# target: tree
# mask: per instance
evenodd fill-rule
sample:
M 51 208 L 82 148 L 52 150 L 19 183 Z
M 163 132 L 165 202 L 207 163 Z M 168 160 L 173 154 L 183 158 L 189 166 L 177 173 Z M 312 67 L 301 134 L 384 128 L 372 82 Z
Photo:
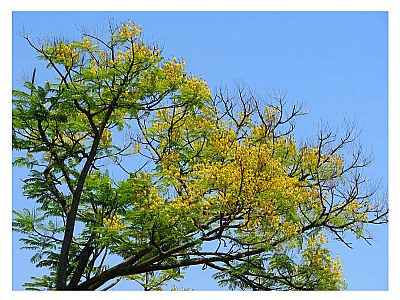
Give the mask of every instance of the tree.
M 14 211 L 13 229 L 24 234 L 25 248 L 36 251 L 31 260 L 38 267 L 47 267 L 50 273 L 25 285 L 30 289 L 83 290 L 109 289 L 123 279 L 137 281 L 147 290 L 161 289 L 166 282 L 182 278 L 184 270 L 190 266 L 201 265 L 215 270 L 214 278 L 221 284 L 233 288 L 260 290 L 333 290 L 346 288 L 339 258 L 334 259 L 327 247 L 328 235 L 352 247 L 346 238 L 346 232 L 368 241 L 370 237 L 367 225 L 387 222 L 387 207 L 374 188 L 361 174 L 371 161 L 356 144 L 357 134 L 352 124 L 348 126 L 342 136 L 325 126 L 318 133 L 314 141 L 299 143 L 294 136 L 294 120 L 305 112 L 295 105 L 287 111 L 285 97 L 276 95 L 268 102 L 260 100 L 240 85 L 233 94 L 221 89 L 212 95 L 205 81 L 186 72 L 184 60 L 163 58 L 160 48 L 143 42 L 142 28 L 129 21 L 116 27 L 111 25 L 108 41 L 84 31 L 80 41 L 52 40 L 35 45 L 28 36 L 23 36 L 46 64 L 58 74 L 58 81 L 40 86 L 35 83 L 35 73 L 25 85 L 26 91 L 13 91 L 13 149 L 22 152 L 14 160 L 14 165 L 29 168 L 30 174 L 24 181 L 23 194 L 38 205 L 34 210 Z M 108 265 L 109 257 L 118 257 L 121 261 L 112 266 Z

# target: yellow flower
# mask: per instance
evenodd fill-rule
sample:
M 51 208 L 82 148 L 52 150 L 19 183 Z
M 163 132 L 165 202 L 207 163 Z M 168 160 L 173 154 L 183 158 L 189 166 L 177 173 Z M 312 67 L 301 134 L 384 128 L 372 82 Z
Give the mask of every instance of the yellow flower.
M 114 216 L 110 219 L 111 218 L 103 218 L 103 223 L 105 224 L 106 228 L 113 230 L 123 229 L 127 227 L 121 222 L 121 216 L 117 215 L 119 216 Z

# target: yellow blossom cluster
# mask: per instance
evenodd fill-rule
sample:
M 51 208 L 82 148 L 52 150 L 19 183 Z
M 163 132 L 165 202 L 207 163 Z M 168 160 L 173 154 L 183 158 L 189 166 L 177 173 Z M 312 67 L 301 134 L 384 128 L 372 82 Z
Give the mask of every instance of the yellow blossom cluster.
M 111 218 L 103 218 L 103 222 L 106 228 L 113 230 L 116 230 L 123 229 L 126 227 L 121 221 L 121 216 L 117 215 L 119 216 L 114 216 Z
M 241 149 L 238 149 L 238 146 L 237 137 L 233 130 L 226 130 L 228 131 L 218 132 L 218 131 L 214 134 L 212 139 L 210 139 L 210 145 L 215 151 L 217 153 L 223 157 L 228 157 L 233 155 L 232 149 L 236 148 L 240 153 Z
M 110 67 L 113 67 L 117 69 L 123 69 L 127 71 L 131 66 L 132 61 L 135 61 L 136 64 L 142 64 L 152 62 L 154 63 L 156 60 L 159 52 L 154 52 L 144 44 L 134 43 L 131 47 L 123 50 L 118 48 L 116 52 L 111 58 L 110 56 L 109 61 Z
M 281 112 L 277 107 L 271 105 L 267 105 L 265 108 L 265 120 L 270 123 L 276 122 L 274 121 L 277 119 L 278 119 Z
M 83 132 L 75 132 L 71 131 L 70 134 L 66 134 L 61 137 L 61 138 L 61 142 L 64 143 L 73 144 L 79 141 L 81 143 L 83 143 L 86 139 Z M 60 138 L 58 136 L 56 140 L 59 140 Z
M 102 135 L 100 140 L 103 145 L 108 145 L 112 142 L 112 138 L 113 132 L 108 130 L 109 129 L 105 128 Z
M 154 53 L 147 45 L 143 44 L 135 43 L 134 45 L 133 43 L 133 48 L 128 50 L 123 53 L 123 57 L 126 59 L 129 57 L 133 57 L 137 61 L 142 61 L 146 59 L 150 59 L 153 55 L 153 58 L 157 58 L 161 50 L 157 49 Z
M 143 210 L 141 211 L 148 210 L 152 211 L 163 207 L 165 203 L 165 200 L 157 189 L 158 188 L 154 186 L 150 189 L 145 189 L 137 193 L 136 193 L 135 197 L 136 199 L 133 203 L 134 206 L 138 209 Z
M 228 162 L 217 161 L 213 162 L 200 162 L 195 164 L 190 183 L 186 185 L 186 197 L 181 197 L 176 200 L 186 205 L 202 204 L 205 217 L 221 210 L 229 214 L 238 212 L 240 205 L 242 210 L 251 209 L 251 215 L 242 222 L 247 225 L 243 230 L 250 231 L 260 229 L 266 237 L 279 236 L 292 237 L 299 231 L 301 224 L 284 215 L 291 209 L 295 215 L 298 204 L 309 198 L 309 193 L 305 190 L 298 187 L 297 180 L 286 175 L 278 160 L 272 157 L 271 148 L 269 144 L 262 144 L 257 147 L 243 144 L 239 145 L 232 131 L 224 137 L 217 132 L 215 136 L 210 142 L 210 147 L 214 148 L 213 153 L 217 153 L 228 159 Z M 174 162 L 173 156 L 167 160 Z
M 135 61 L 140 61 L 140 58 L 145 67 L 148 64 L 153 64 L 155 67 L 141 72 L 140 76 L 137 77 L 135 96 L 136 99 L 157 93 L 161 93 L 167 90 L 178 90 L 186 80 L 186 73 L 184 70 L 185 61 L 179 62 L 176 60 L 169 60 L 158 66 L 156 62 L 160 62 L 162 58 L 157 56 L 157 51 L 154 53 L 143 45 L 137 53 L 135 51 Z
M 206 220 L 214 217 L 216 213 L 222 212 L 234 219 L 245 211 L 250 211 L 242 221 L 241 234 L 258 231 L 264 238 L 289 239 L 299 233 L 302 225 L 297 215 L 299 204 L 307 203 L 315 191 L 301 186 L 296 178 L 287 176 L 281 155 L 276 153 L 278 148 L 290 149 L 291 155 L 295 155 L 296 151 L 295 144 L 292 138 L 284 138 L 273 141 L 266 141 L 259 143 L 249 140 L 239 142 L 237 134 L 223 119 L 216 122 L 215 110 L 207 105 L 194 113 L 189 114 L 180 108 L 172 110 L 161 110 L 156 113 L 156 117 L 152 123 L 152 129 L 159 134 L 158 138 L 161 148 L 167 147 L 173 140 L 177 146 L 180 142 L 189 146 L 184 149 L 177 147 L 168 148 L 161 161 L 163 176 L 167 176 L 178 189 L 183 183 L 185 188 L 169 203 L 185 207 L 189 210 L 197 208 L 200 213 L 199 218 Z M 188 159 L 183 163 L 182 158 L 185 153 Z M 192 133 L 195 138 L 187 137 L 188 132 Z M 184 173 L 182 168 L 187 169 Z
M 316 276 L 320 277 L 320 279 L 327 279 L 331 278 L 331 282 L 343 280 L 341 272 L 343 268 L 339 256 L 336 257 L 336 261 L 330 256 L 330 251 L 322 247 L 324 244 L 329 243 L 324 232 L 320 232 L 316 235 L 310 235 L 309 239 L 306 243 L 307 247 L 303 253 L 303 258 L 306 268 L 307 266 L 313 270 L 314 270 Z
M 292 256 L 287 256 L 285 247 L 275 249 L 276 252 L 272 259 L 271 263 L 267 266 L 270 273 L 276 273 L 282 276 L 283 270 L 287 270 L 294 286 L 298 286 L 305 287 L 312 290 L 338 290 L 346 287 L 346 281 L 342 277 L 342 267 L 340 259 L 337 255 L 336 260 L 331 256 L 331 252 L 323 246 L 327 243 L 326 234 L 319 232 L 319 233 L 309 235 L 304 248 L 301 245 L 301 259 L 297 262 L 297 258 Z
M 131 22 L 124 24 L 122 24 L 114 38 L 118 37 L 122 38 L 121 45 L 117 45 L 111 50 L 104 51 L 100 49 L 98 44 L 93 45 L 93 39 L 84 36 L 80 44 L 84 47 L 81 51 L 89 53 L 90 60 L 88 60 L 89 70 L 92 74 L 98 74 L 101 72 L 108 70 L 112 70 L 120 72 L 134 72 L 137 68 L 141 68 L 147 64 L 156 64 L 161 59 L 159 56 L 160 50 L 153 51 L 143 43 L 139 37 L 142 33 L 142 28 L 135 25 Z M 127 39 L 131 40 L 131 44 L 127 45 L 125 44 Z M 135 68 L 132 68 L 132 62 L 135 61 Z
M 85 35 L 82 39 L 82 45 L 88 47 L 92 47 L 93 43 L 93 39 L 90 38 L 89 40 Z
M 211 97 L 211 92 L 207 84 L 201 77 L 198 79 L 193 76 L 190 76 L 183 86 L 179 89 L 182 91 L 192 91 L 190 92 L 194 94 L 192 95 L 201 95 L 206 99 L 212 98 Z
M 163 79 L 169 86 L 180 85 L 183 81 L 185 74 L 184 69 L 185 63 L 183 59 L 180 63 L 179 63 L 175 56 L 173 60 L 169 60 L 167 61 L 162 65 L 160 74 Z M 156 81 L 160 78 L 156 77 Z
M 43 50 L 46 55 L 47 56 L 51 56 L 53 61 L 53 62 L 57 63 L 62 64 L 69 68 L 75 66 L 79 61 L 80 51 L 71 43 L 66 43 L 62 41 L 55 43 L 54 47 L 50 45 L 46 45 L 46 46 Z
M 178 151 L 170 150 L 169 152 L 164 155 L 162 163 L 163 170 L 165 175 L 175 179 L 177 179 L 180 177 L 179 160 L 179 153 L 176 152 Z
M 344 159 L 343 155 L 337 154 L 331 154 L 328 152 L 324 153 L 317 147 L 302 147 L 299 152 L 300 158 L 301 156 L 302 165 L 307 166 L 311 170 L 315 172 L 317 169 L 325 173 L 320 173 L 320 178 L 322 179 L 325 177 L 330 177 L 338 175 L 339 177 L 341 171 L 343 167 Z
M 94 75 L 106 70 L 108 66 L 106 62 L 106 61 L 103 50 L 98 52 L 99 58 L 91 60 L 89 66 L 89 71 Z
M 118 32 L 121 37 L 128 39 L 135 39 L 141 36 L 142 32 L 142 26 L 137 27 L 133 22 L 129 21 L 129 22 L 121 24 L 120 28 L 118 28 Z

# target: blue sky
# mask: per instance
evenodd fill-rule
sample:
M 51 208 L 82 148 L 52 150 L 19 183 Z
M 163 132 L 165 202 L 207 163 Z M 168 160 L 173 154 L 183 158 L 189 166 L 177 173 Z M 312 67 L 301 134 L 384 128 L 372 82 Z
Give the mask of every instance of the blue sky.
M 343 125 L 343 119 L 355 120 L 361 130 L 360 140 L 366 150 L 372 150 L 375 159 L 367 174 L 380 179 L 384 189 L 388 182 L 388 60 L 387 14 L 383 12 L 315 12 L 311 13 L 279 12 L 161 12 L 85 13 L 65 12 L 29 13 L 15 12 L 13 16 L 13 88 L 20 88 L 24 76 L 29 76 L 36 65 L 38 83 L 47 80 L 49 75 L 39 67 L 43 65 L 36 60 L 34 52 L 17 33 L 24 30 L 33 38 L 42 38 L 49 35 L 71 39 L 79 38 L 79 26 L 106 31 L 107 20 L 112 16 L 117 22 L 131 20 L 143 27 L 146 40 L 158 42 L 164 49 L 164 56 L 184 58 L 189 71 L 196 75 L 202 75 L 212 89 L 224 85 L 232 88 L 234 80 L 240 80 L 254 90 L 261 98 L 276 91 L 286 91 L 288 102 L 304 103 L 310 113 L 298 120 L 298 135 L 304 138 L 312 137 L 320 120 L 326 121 L 333 127 Z M 332 252 L 340 255 L 350 290 L 386 290 L 388 283 L 388 263 L 387 226 L 372 227 L 376 237 L 371 246 L 361 241 L 354 241 L 354 249 L 348 249 L 340 244 L 332 242 Z M 37 272 L 29 263 L 29 252 L 17 250 L 20 246 L 14 234 L 13 247 L 13 289 L 21 289 L 21 285 Z M 187 273 L 187 279 L 175 285 L 200 290 L 217 288 L 208 273 L 193 271 Z M 16 168 L 13 172 L 13 209 L 23 208 L 28 202 L 21 197 L 19 178 L 24 174 Z

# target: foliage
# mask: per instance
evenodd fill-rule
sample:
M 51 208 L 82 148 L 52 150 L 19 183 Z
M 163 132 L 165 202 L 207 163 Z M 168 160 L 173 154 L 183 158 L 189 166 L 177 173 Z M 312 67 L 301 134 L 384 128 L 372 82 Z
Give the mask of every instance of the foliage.
M 345 235 L 352 232 L 357 238 L 370 239 L 366 225 L 386 222 L 387 211 L 384 203 L 374 200 L 374 191 L 360 172 L 370 163 L 358 147 L 348 151 L 355 144 L 356 136 L 352 125 L 340 136 L 326 128 L 319 132 L 315 141 L 301 144 L 295 140 L 293 120 L 304 112 L 295 106 L 286 113 L 284 97 L 276 97 L 264 103 L 240 86 L 234 95 L 220 89 L 213 97 L 204 79 L 186 73 L 184 60 L 164 58 L 156 46 L 147 45 L 143 40 L 141 27 L 129 22 L 116 27 L 110 26 L 111 35 L 108 41 L 85 32 L 80 41 L 53 40 L 37 46 L 25 37 L 38 54 L 59 76 L 57 83 L 45 82 L 44 87 L 36 85 L 34 75 L 25 85 L 27 91 L 14 91 L 13 110 L 13 149 L 21 151 L 14 161 L 14 165 L 30 168 L 30 174 L 24 181 L 24 195 L 36 202 L 36 210 L 15 211 L 13 228 L 26 236 L 22 240 L 28 249 L 36 251 L 31 261 L 38 267 L 47 267 L 51 272 L 26 286 L 33 289 L 86 290 L 109 289 L 123 279 L 139 282 L 145 290 L 158 290 L 169 281 L 182 278 L 184 269 L 196 264 L 216 270 L 214 278 L 221 284 L 233 288 L 260 290 L 332 290 L 346 288 L 346 282 L 342 277 L 340 259 L 335 259 L 327 248 L 327 234 L 349 245 Z M 111 256 L 121 260 L 112 266 L 107 265 Z

